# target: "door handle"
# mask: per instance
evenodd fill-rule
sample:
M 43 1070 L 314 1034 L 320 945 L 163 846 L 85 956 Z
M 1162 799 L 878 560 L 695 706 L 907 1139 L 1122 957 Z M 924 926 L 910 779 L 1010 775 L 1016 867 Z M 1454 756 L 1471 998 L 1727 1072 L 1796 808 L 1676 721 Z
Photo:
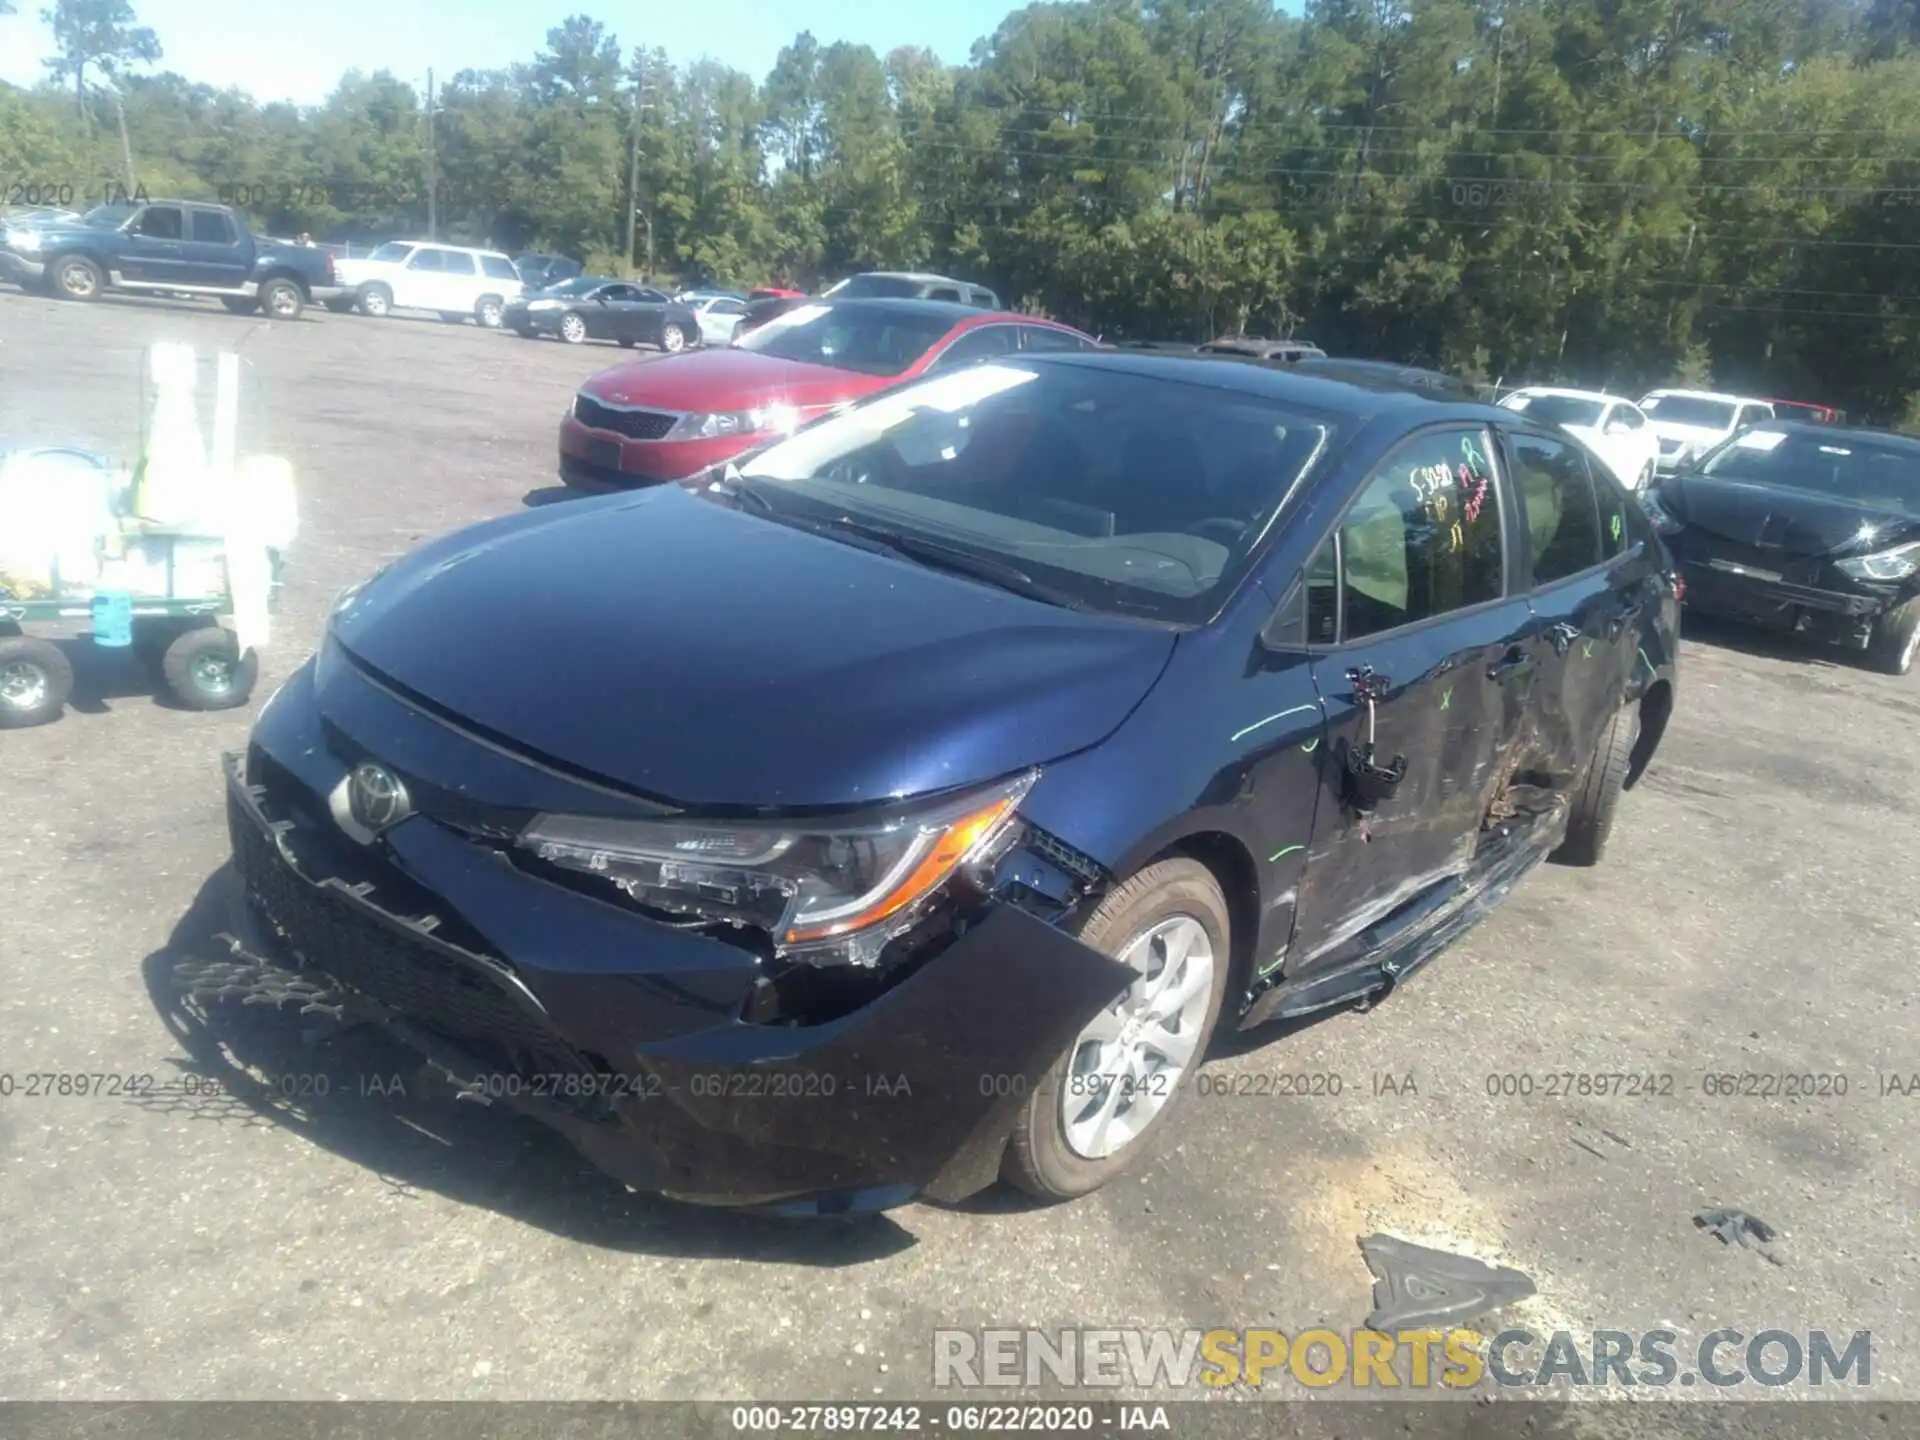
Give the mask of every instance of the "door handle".
M 1391 679 L 1376 672 L 1372 666 L 1364 665 L 1347 670 L 1346 676 L 1353 688 L 1351 697 L 1360 703 L 1374 704 L 1385 699 L 1392 688 Z
M 1536 664 L 1535 657 L 1520 646 L 1515 645 L 1510 647 L 1501 660 L 1490 666 L 1488 670 L 1488 678 L 1499 683 L 1532 672 Z
M 1544 633 L 1557 655 L 1565 656 L 1582 633 L 1579 628 L 1568 623 L 1562 622 L 1549 627 Z

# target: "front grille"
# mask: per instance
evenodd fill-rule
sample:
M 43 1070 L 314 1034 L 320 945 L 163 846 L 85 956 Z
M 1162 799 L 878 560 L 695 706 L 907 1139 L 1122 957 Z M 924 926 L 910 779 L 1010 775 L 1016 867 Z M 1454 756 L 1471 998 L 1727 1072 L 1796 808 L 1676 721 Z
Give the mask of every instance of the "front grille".
M 359 889 L 359 902 L 309 883 L 289 867 L 276 845 L 234 799 L 229 815 L 235 867 L 258 911 L 298 959 L 446 1039 L 510 1057 L 533 1056 L 549 1062 L 564 1055 L 573 1057 L 569 1068 L 590 1068 L 554 1031 L 472 963 L 448 955 L 423 938 L 412 938 L 360 907 L 370 902 L 371 888 Z
M 678 419 L 674 414 L 650 410 L 617 409 L 600 403 L 583 394 L 576 397 L 574 415 L 583 425 L 614 432 L 637 440 L 659 440 L 666 436 Z

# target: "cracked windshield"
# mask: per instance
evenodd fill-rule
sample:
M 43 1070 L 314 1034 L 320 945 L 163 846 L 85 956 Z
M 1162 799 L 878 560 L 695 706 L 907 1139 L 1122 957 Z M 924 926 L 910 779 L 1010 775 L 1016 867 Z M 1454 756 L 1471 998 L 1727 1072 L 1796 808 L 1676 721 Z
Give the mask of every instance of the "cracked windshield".
M 1909 1000 L 1920 927 L 1901 879 L 1920 856 L 1920 21 L 1910 0 L 1648 6 L 1593 0 L 718 1 L 693 9 L 544 0 L 212 8 L 182 0 L 0 0 L 0 1294 L 0 1434 L 141 1440 L 1164 1432 L 1197 1437 L 1660 1437 L 1920 1435 L 1920 1014 Z

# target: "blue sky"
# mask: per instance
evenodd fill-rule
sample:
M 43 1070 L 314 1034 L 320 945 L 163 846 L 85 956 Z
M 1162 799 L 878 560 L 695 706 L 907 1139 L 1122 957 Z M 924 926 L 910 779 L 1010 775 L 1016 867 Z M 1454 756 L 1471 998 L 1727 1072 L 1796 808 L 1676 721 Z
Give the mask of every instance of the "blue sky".
M 140 22 L 155 29 L 165 52 L 159 66 L 209 84 L 241 86 L 262 100 L 321 101 L 347 68 L 385 69 L 421 85 L 430 66 L 443 78 L 465 68 L 493 68 L 529 58 L 543 47 L 545 34 L 570 13 L 585 12 L 604 22 L 629 51 L 636 43 L 662 47 L 678 62 L 710 56 L 763 79 L 781 47 L 806 28 L 825 44 L 841 39 L 869 44 L 880 53 L 903 44 L 924 45 L 950 64 L 966 61 L 973 41 L 989 34 L 1018 0 L 704 0 L 699 3 L 566 3 L 560 0 L 252 0 L 240 5 L 207 0 L 132 0 Z M 17 0 L 18 14 L 0 19 L 0 78 L 23 85 L 41 78 L 40 60 L 52 51 L 50 31 L 37 17 L 47 0 Z

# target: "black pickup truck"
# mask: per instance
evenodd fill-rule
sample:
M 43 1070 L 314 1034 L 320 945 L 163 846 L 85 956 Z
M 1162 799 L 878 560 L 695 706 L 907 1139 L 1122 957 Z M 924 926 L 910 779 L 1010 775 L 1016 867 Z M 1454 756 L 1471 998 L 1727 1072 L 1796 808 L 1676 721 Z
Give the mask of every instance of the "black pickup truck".
M 294 320 L 308 303 L 341 296 L 330 254 L 320 248 L 273 241 L 251 235 L 244 219 L 230 207 L 186 201 L 160 200 L 134 204 L 99 205 L 78 220 L 0 230 L 0 276 L 28 289 L 72 300 L 94 300 L 107 291 L 216 298 L 235 313 L 263 312 L 273 319 Z

